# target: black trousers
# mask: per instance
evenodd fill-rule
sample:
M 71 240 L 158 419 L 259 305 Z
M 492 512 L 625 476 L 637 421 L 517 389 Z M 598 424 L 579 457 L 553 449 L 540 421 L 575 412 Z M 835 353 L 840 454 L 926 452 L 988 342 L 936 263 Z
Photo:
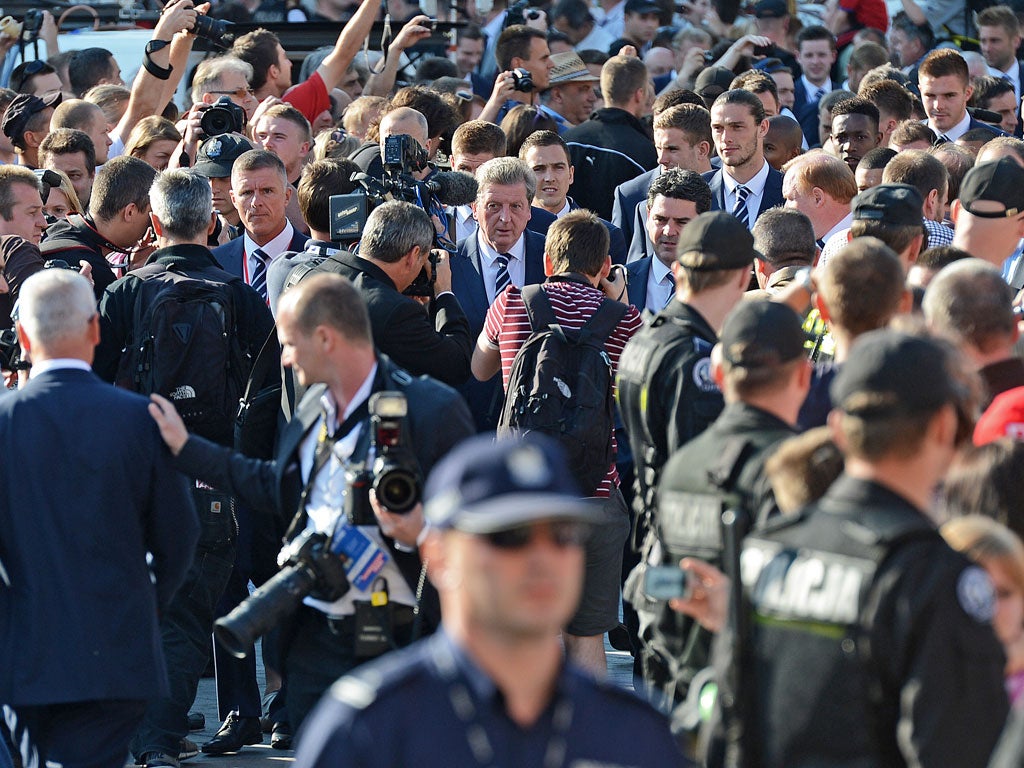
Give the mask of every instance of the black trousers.
M 123 768 L 128 754 L 129 741 L 141 721 L 146 708 L 146 702 L 141 700 L 96 700 L 92 701 L 6 708 L 0 726 L 10 731 L 12 743 L 21 751 L 22 764 L 31 764 L 34 750 L 40 766 L 49 761 L 60 764 L 65 768 Z

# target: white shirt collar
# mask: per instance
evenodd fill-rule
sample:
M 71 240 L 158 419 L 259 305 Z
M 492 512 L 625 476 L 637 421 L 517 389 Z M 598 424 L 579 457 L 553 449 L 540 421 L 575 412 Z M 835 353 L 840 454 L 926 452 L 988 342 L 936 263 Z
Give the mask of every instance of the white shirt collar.
M 261 249 L 267 256 L 268 263 L 284 252 L 288 250 L 294 233 L 293 227 L 290 222 L 286 220 L 284 229 L 274 238 L 262 246 L 255 243 L 248 232 L 243 235 L 244 239 L 243 247 L 247 257 L 253 253 L 257 248 Z
M 811 103 L 819 89 L 824 89 L 826 95 L 833 90 L 832 83 L 830 76 L 821 86 L 815 85 L 808 80 L 806 76 L 802 74 L 801 79 L 805 87 L 806 99 L 807 103 Z
M 83 360 L 71 358 L 56 358 L 41 361 L 33 364 L 31 371 L 33 376 L 37 376 L 51 370 L 71 369 L 75 369 L 87 371 L 91 371 L 91 366 Z
M 950 141 L 954 142 L 962 136 L 969 128 L 971 120 L 970 114 L 965 110 L 964 116 L 960 122 L 951 129 L 946 131 L 942 131 L 935 127 L 930 119 L 926 123 L 936 135 L 937 137 L 946 136 Z
M 340 419 L 337 416 L 337 403 L 329 388 L 325 390 L 320 400 L 326 416 L 328 432 L 332 437 L 337 426 L 351 415 L 371 394 L 376 374 L 379 365 L 375 362 L 369 373 L 347 405 Z
M 570 202 L 567 198 L 563 207 L 559 212 L 555 214 L 556 218 L 561 218 L 566 214 L 570 212 L 571 208 Z
M 1019 83 L 1020 72 L 1018 60 L 1014 59 L 1010 67 L 1004 71 L 994 67 L 990 67 L 988 68 L 991 75 L 997 78 L 1002 78 L 1005 74 L 1013 83 Z
M 827 243 L 830 237 L 843 230 L 848 229 L 852 226 L 852 211 L 838 222 L 826 233 L 820 238 L 822 241 Z
M 665 278 L 666 275 L 672 276 L 670 267 L 665 265 L 658 256 L 652 254 L 651 259 L 651 271 L 657 283 L 661 283 Z
M 481 255 L 488 266 L 492 265 L 499 254 L 484 238 L 482 229 L 478 228 L 477 233 L 478 244 Z M 512 259 L 517 260 L 525 260 L 525 231 L 507 252 Z
M 767 180 L 770 170 L 770 166 L 765 159 L 762 167 L 755 176 L 743 184 L 752 196 L 756 197 L 761 195 Z M 724 165 L 722 177 L 726 188 L 731 195 L 735 195 L 735 188 L 741 184 L 725 171 Z

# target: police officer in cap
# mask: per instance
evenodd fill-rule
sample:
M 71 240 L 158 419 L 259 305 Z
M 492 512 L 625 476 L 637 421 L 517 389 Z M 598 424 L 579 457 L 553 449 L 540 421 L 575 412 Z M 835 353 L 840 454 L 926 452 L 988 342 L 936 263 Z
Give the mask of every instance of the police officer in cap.
M 995 598 L 985 573 L 944 542 L 929 514 L 933 492 L 959 446 L 971 436 L 973 403 L 952 349 L 931 339 L 878 329 L 859 338 L 830 388 L 835 409 L 828 420 L 845 460 L 845 471 L 822 497 L 793 518 L 779 519 L 744 540 L 741 575 L 748 607 L 738 643 L 724 642 L 716 648 L 716 665 L 734 673 L 718 677 L 722 701 L 750 702 L 747 712 L 724 710 L 729 751 L 741 749 L 747 766 L 846 765 L 985 766 L 1008 712 L 1003 682 L 1004 656 L 991 626 Z M 696 615 L 702 613 L 698 600 L 673 605 Z M 741 648 L 732 665 L 718 649 Z M 706 586 L 717 580 L 700 569 Z M 720 753 L 707 764 L 724 765 Z M 712 588 L 701 595 L 721 595 Z
M 779 442 L 794 435 L 798 411 L 808 391 L 812 368 L 804 352 L 804 336 L 800 316 L 785 304 L 764 300 L 742 301 L 726 319 L 720 340 L 712 352 L 712 375 L 728 403 L 720 416 L 710 427 L 671 456 L 664 469 L 658 489 L 652 530 L 657 542 L 648 550 L 648 559 L 635 569 L 627 586 L 627 596 L 639 612 L 645 656 L 668 660 L 669 679 L 649 678 L 666 709 L 685 697 L 692 677 L 708 663 L 711 635 L 689 618 L 670 610 L 666 603 L 648 600 L 643 593 L 643 579 L 649 565 L 675 565 L 684 557 L 694 557 L 720 564 L 722 549 L 721 516 L 728 508 L 746 511 L 745 527 L 765 520 L 776 511 L 772 490 L 763 473 L 763 465 Z M 676 723 L 685 728 L 696 723 Z
M 461 444 L 435 468 L 427 485 L 425 513 L 431 527 L 420 551 L 442 600 L 442 630 L 431 638 L 383 658 L 338 681 L 321 702 L 301 736 L 296 766 L 462 767 L 501 765 L 534 768 L 581 765 L 678 766 L 683 762 L 663 717 L 628 691 L 585 674 L 566 661 L 558 636 L 580 599 L 584 570 L 584 542 L 592 509 L 579 498 L 561 449 L 553 440 L 535 434 L 523 439 L 498 440 L 480 435 Z

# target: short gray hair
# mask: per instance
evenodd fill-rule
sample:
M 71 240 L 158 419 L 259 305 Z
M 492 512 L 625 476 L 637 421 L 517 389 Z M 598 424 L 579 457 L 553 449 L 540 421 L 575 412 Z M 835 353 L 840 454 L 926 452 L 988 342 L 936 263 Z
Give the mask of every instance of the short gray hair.
M 247 83 L 251 83 L 253 78 L 253 66 L 239 58 L 228 55 L 202 61 L 197 67 L 192 84 L 191 96 L 193 103 L 200 103 L 205 94 L 221 87 L 221 77 L 228 72 L 239 72 L 245 77 Z
M 184 169 L 163 171 L 156 178 L 150 190 L 150 202 L 152 211 L 160 223 L 165 238 L 172 240 L 191 241 L 206 231 L 210 225 L 212 217 L 212 195 L 210 183 L 205 177 Z
M 92 287 L 82 275 L 68 269 L 52 268 L 39 271 L 26 280 L 19 293 L 19 314 L 18 321 L 32 342 L 47 347 L 60 340 L 83 332 L 86 325 L 97 312 L 96 301 Z
M 410 203 L 402 201 L 389 201 L 376 208 L 368 217 L 360 244 L 360 257 L 391 263 L 397 262 L 416 246 L 420 247 L 421 253 L 426 253 L 432 245 L 435 231 L 429 216 L 420 208 Z
M 537 183 L 535 174 L 525 162 L 515 157 L 498 157 L 485 162 L 477 169 L 476 174 L 478 185 L 477 202 L 482 202 L 485 187 L 492 185 L 512 186 L 519 184 L 525 185 L 528 200 L 532 201 L 535 195 Z

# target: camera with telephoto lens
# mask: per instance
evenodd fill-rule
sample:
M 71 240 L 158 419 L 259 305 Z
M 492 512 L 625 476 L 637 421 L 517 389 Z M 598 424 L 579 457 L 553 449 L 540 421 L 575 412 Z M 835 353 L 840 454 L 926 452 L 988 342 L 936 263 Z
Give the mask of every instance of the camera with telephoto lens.
M 222 19 L 218 19 L 205 15 L 198 15 L 191 32 L 195 36 L 207 40 L 216 46 L 226 48 L 232 45 L 235 36 L 231 31 L 233 23 Z
M 244 658 L 255 640 L 279 624 L 281 620 L 294 612 L 305 597 L 310 596 L 328 602 L 333 602 L 346 594 L 350 587 L 344 566 L 345 560 L 332 551 L 330 538 L 322 532 L 306 531 L 283 548 L 277 560 L 283 569 L 254 592 L 226 616 L 217 620 L 214 625 L 214 635 L 223 647 L 237 658 Z
M 231 100 L 229 96 L 222 96 L 218 101 L 204 111 L 200 121 L 200 128 L 206 137 L 211 137 L 229 133 L 242 133 L 246 122 L 245 111 Z
M 510 71 L 513 79 L 513 89 L 517 91 L 526 92 L 532 92 L 535 86 L 530 72 L 524 68 L 516 68 Z

